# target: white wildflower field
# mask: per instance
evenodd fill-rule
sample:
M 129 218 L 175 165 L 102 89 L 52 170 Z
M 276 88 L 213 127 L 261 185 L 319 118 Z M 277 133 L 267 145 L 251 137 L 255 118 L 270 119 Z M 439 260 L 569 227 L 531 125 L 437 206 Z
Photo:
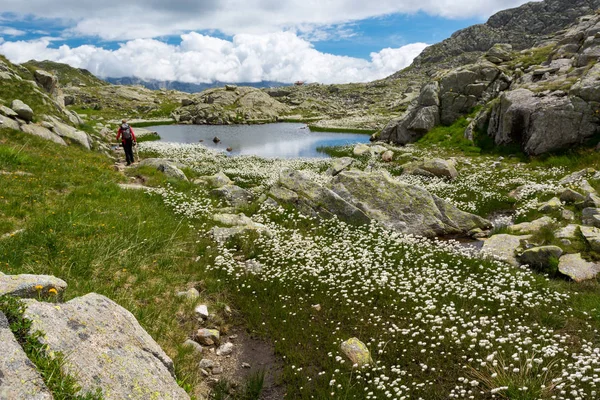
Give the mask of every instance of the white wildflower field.
M 274 343 L 276 352 L 285 362 L 282 380 L 288 388 L 286 398 L 393 399 L 600 399 L 600 304 L 587 304 L 582 294 L 565 282 L 555 282 L 526 268 L 516 268 L 452 241 L 432 240 L 400 234 L 373 223 L 365 226 L 350 226 L 334 218 L 326 220 L 305 216 L 293 209 L 268 200 L 258 203 L 247 215 L 263 229 L 242 234 L 218 244 L 217 255 L 205 273 L 221 283 L 229 293 L 251 331 Z M 485 216 L 510 203 L 506 194 L 520 186 L 524 186 L 517 218 L 524 218 L 538 207 L 534 197 L 554 194 L 568 171 L 562 167 L 525 166 L 513 161 L 497 165 L 494 158 L 458 159 L 460 175 L 456 181 L 400 175 L 395 179 L 418 185 L 468 211 Z M 152 142 L 140 144 L 143 152 L 181 162 L 199 175 L 210 175 L 222 171 L 238 185 L 263 193 L 278 180 L 282 169 L 310 170 L 315 180 L 324 183 L 330 179 L 325 173 L 332 160 L 271 160 L 254 157 L 229 157 L 197 145 L 178 145 Z M 218 213 L 223 205 L 211 198 L 209 190 L 199 185 L 195 190 L 183 192 L 169 186 L 150 191 L 151 196 L 160 196 L 173 211 L 191 223 Z M 366 366 L 352 365 L 340 350 L 341 343 L 355 336 L 369 347 L 373 362 Z M 374 158 L 357 158 L 354 168 L 387 169 L 396 176 L 396 165 L 386 165 Z M 394 149 L 406 157 L 422 156 L 425 149 Z M 199 236 L 210 236 L 208 225 L 198 227 Z

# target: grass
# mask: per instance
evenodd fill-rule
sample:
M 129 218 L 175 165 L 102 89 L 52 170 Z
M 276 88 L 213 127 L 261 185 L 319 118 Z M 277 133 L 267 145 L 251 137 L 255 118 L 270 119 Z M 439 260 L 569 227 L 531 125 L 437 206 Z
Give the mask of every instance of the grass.
M 44 333 L 37 331 L 31 331 L 32 322 L 24 317 L 26 307 L 22 301 L 16 298 L 8 296 L 0 296 L 0 310 L 6 317 L 9 323 L 10 328 L 16 340 L 20 344 L 27 356 L 33 363 L 41 376 L 46 386 L 52 394 L 53 398 L 60 400 L 102 400 L 102 393 L 100 387 L 93 393 L 78 394 L 81 389 L 74 378 L 68 375 L 63 371 L 62 367 L 65 362 L 65 358 L 63 354 L 59 352 L 54 352 L 52 358 L 48 353 L 45 345 L 40 342 Z
M 377 132 L 377 130 L 368 129 L 346 128 L 325 127 L 313 125 L 309 125 L 309 129 L 313 132 L 322 132 L 343 133 L 366 134 L 373 134 Z
M 147 135 L 135 138 L 137 139 L 135 140 L 139 143 L 155 141 L 160 141 L 161 139 L 160 135 L 156 134 L 157 135 Z
M 469 124 L 468 117 L 462 117 L 453 124 L 449 126 L 437 126 L 420 139 L 417 143 L 423 146 L 436 146 L 459 151 L 466 154 L 477 154 L 481 153 L 481 148 L 477 147 L 469 140 L 464 137 L 464 133 Z M 470 115 L 473 116 L 475 112 Z
M 133 127 L 141 127 L 139 128 L 156 126 L 171 125 L 175 125 L 178 123 L 174 120 L 165 120 L 163 121 L 152 121 L 136 122 L 129 124 Z

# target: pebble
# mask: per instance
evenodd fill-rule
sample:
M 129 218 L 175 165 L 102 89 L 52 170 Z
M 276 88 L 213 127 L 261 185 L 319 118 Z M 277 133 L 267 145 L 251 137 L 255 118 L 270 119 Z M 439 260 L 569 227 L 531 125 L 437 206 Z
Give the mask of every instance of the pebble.
M 208 305 L 203 304 L 199 305 L 195 308 L 195 312 L 197 316 L 203 319 L 208 319 L 209 315 L 209 314 L 207 306 Z
M 203 350 L 202 346 L 198 343 L 190 339 L 187 339 L 184 343 L 183 345 L 186 347 L 190 347 L 194 348 L 194 351 L 198 353 L 202 353 L 203 351 Z
M 204 358 L 199 362 L 199 367 L 203 369 L 212 369 L 215 365 L 214 361 Z
M 233 351 L 233 343 L 229 342 L 222 345 L 216 350 L 216 354 L 219 356 L 225 356 L 230 355 Z
M 250 364 L 248 363 L 242 363 L 242 368 L 249 368 L 247 369 L 251 368 Z
M 223 368 L 219 366 L 218 367 L 214 367 L 212 370 L 212 374 L 215 375 L 219 375 L 223 373 Z
M 319 304 L 314 305 L 310 306 L 317 311 L 321 311 L 321 305 Z

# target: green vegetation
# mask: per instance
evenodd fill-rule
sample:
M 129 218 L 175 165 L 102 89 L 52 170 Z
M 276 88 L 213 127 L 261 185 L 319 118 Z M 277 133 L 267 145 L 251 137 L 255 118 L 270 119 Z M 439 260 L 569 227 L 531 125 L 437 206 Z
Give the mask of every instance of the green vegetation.
M 162 139 L 161 138 L 160 135 L 156 134 L 157 135 L 145 135 L 140 137 L 136 137 L 136 141 L 139 143 L 146 142 L 154 141 L 158 141 Z
M 313 125 L 309 125 L 309 129 L 313 132 L 322 132 L 343 133 L 366 134 L 372 134 L 378 131 L 376 130 L 367 129 L 345 128 L 325 127 Z
M 66 64 L 49 61 L 38 61 L 32 60 L 22 64 L 22 65 L 33 73 L 37 69 L 41 69 L 56 75 L 61 86 L 87 86 L 91 87 L 104 86 L 108 86 L 109 83 L 98 78 L 88 71 L 88 70 L 75 68 Z
M 46 350 L 46 346 L 39 341 L 43 337 L 43 333 L 38 331 L 31 332 L 32 322 L 24 317 L 26 308 L 21 300 L 8 296 L 0 296 L 0 310 L 6 317 L 9 323 L 10 328 L 16 339 L 37 369 L 46 385 L 55 399 L 62 400 L 101 400 L 102 398 L 100 387 L 95 393 L 77 394 L 81 389 L 77 384 L 74 378 L 64 373 L 61 368 L 65 361 L 64 355 L 59 352 L 53 352 L 53 356 L 49 355 Z
M 153 121 L 135 122 L 129 124 L 133 127 L 140 127 L 140 128 L 157 126 L 172 125 L 176 125 L 177 123 L 175 120 L 171 119 L 167 120 L 159 120 Z
M 449 126 L 437 126 L 434 128 L 417 142 L 418 143 L 424 146 L 431 146 L 433 145 L 459 151 L 466 154 L 477 154 L 481 152 L 481 148 L 477 147 L 469 140 L 463 137 L 465 130 L 469 124 L 467 118 L 471 117 L 476 113 L 472 113 L 469 117 L 462 117 L 453 124 Z
M 513 60 L 510 64 L 512 68 L 516 68 L 517 65 L 521 64 L 521 68 L 524 70 L 530 67 L 535 65 L 539 65 L 548 60 L 550 55 L 554 49 L 554 45 L 549 45 L 543 47 L 533 48 L 526 53 L 521 55 Z

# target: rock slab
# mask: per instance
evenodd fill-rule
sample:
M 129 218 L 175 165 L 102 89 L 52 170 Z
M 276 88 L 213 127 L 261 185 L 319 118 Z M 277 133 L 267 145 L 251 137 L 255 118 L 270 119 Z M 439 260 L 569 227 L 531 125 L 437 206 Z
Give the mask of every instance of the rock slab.
M 189 399 L 187 393 L 177 385 L 174 375 L 173 362 L 142 327 L 131 313 L 106 297 L 92 293 L 60 305 L 27 300 L 27 310 L 24 316 L 33 322 L 32 329 L 44 332 L 42 342 L 48 345 L 50 354 L 56 351 L 62 352 L 66 358 L 64 368 L 68 374 L 75 377 L 82 388 L 82 392 L 92 392 L 99 388 L 103 389 L 103 399 L 146 399 L 150 398 L 173 399 Z
M 37 298 L 41 296 L 61 295 L 63 291 L 68 287 L 66 282 L 53 276 L 24 274 L 20 275 L 0 275 L 0 295 L 9 295 L 22 298 Z M 50 290 L 54 289 L 56 293 Z
M 0 399 L 15 399 L 44 400 L 53 398 L 36 369 L 34 364 L 30 361 L 11 331 L 9 327 L 9 323 L 4 314 L 0 313 L 0 341 L 1 345 L 0 360 Z
M 600 264 L 589 262 L 583 259 L 580 254 L 569 254 L 561 257 L 558 268 L 561 273 L 571 278 L 576 282 L 582 282 L 596 278 L 600 273 Z

